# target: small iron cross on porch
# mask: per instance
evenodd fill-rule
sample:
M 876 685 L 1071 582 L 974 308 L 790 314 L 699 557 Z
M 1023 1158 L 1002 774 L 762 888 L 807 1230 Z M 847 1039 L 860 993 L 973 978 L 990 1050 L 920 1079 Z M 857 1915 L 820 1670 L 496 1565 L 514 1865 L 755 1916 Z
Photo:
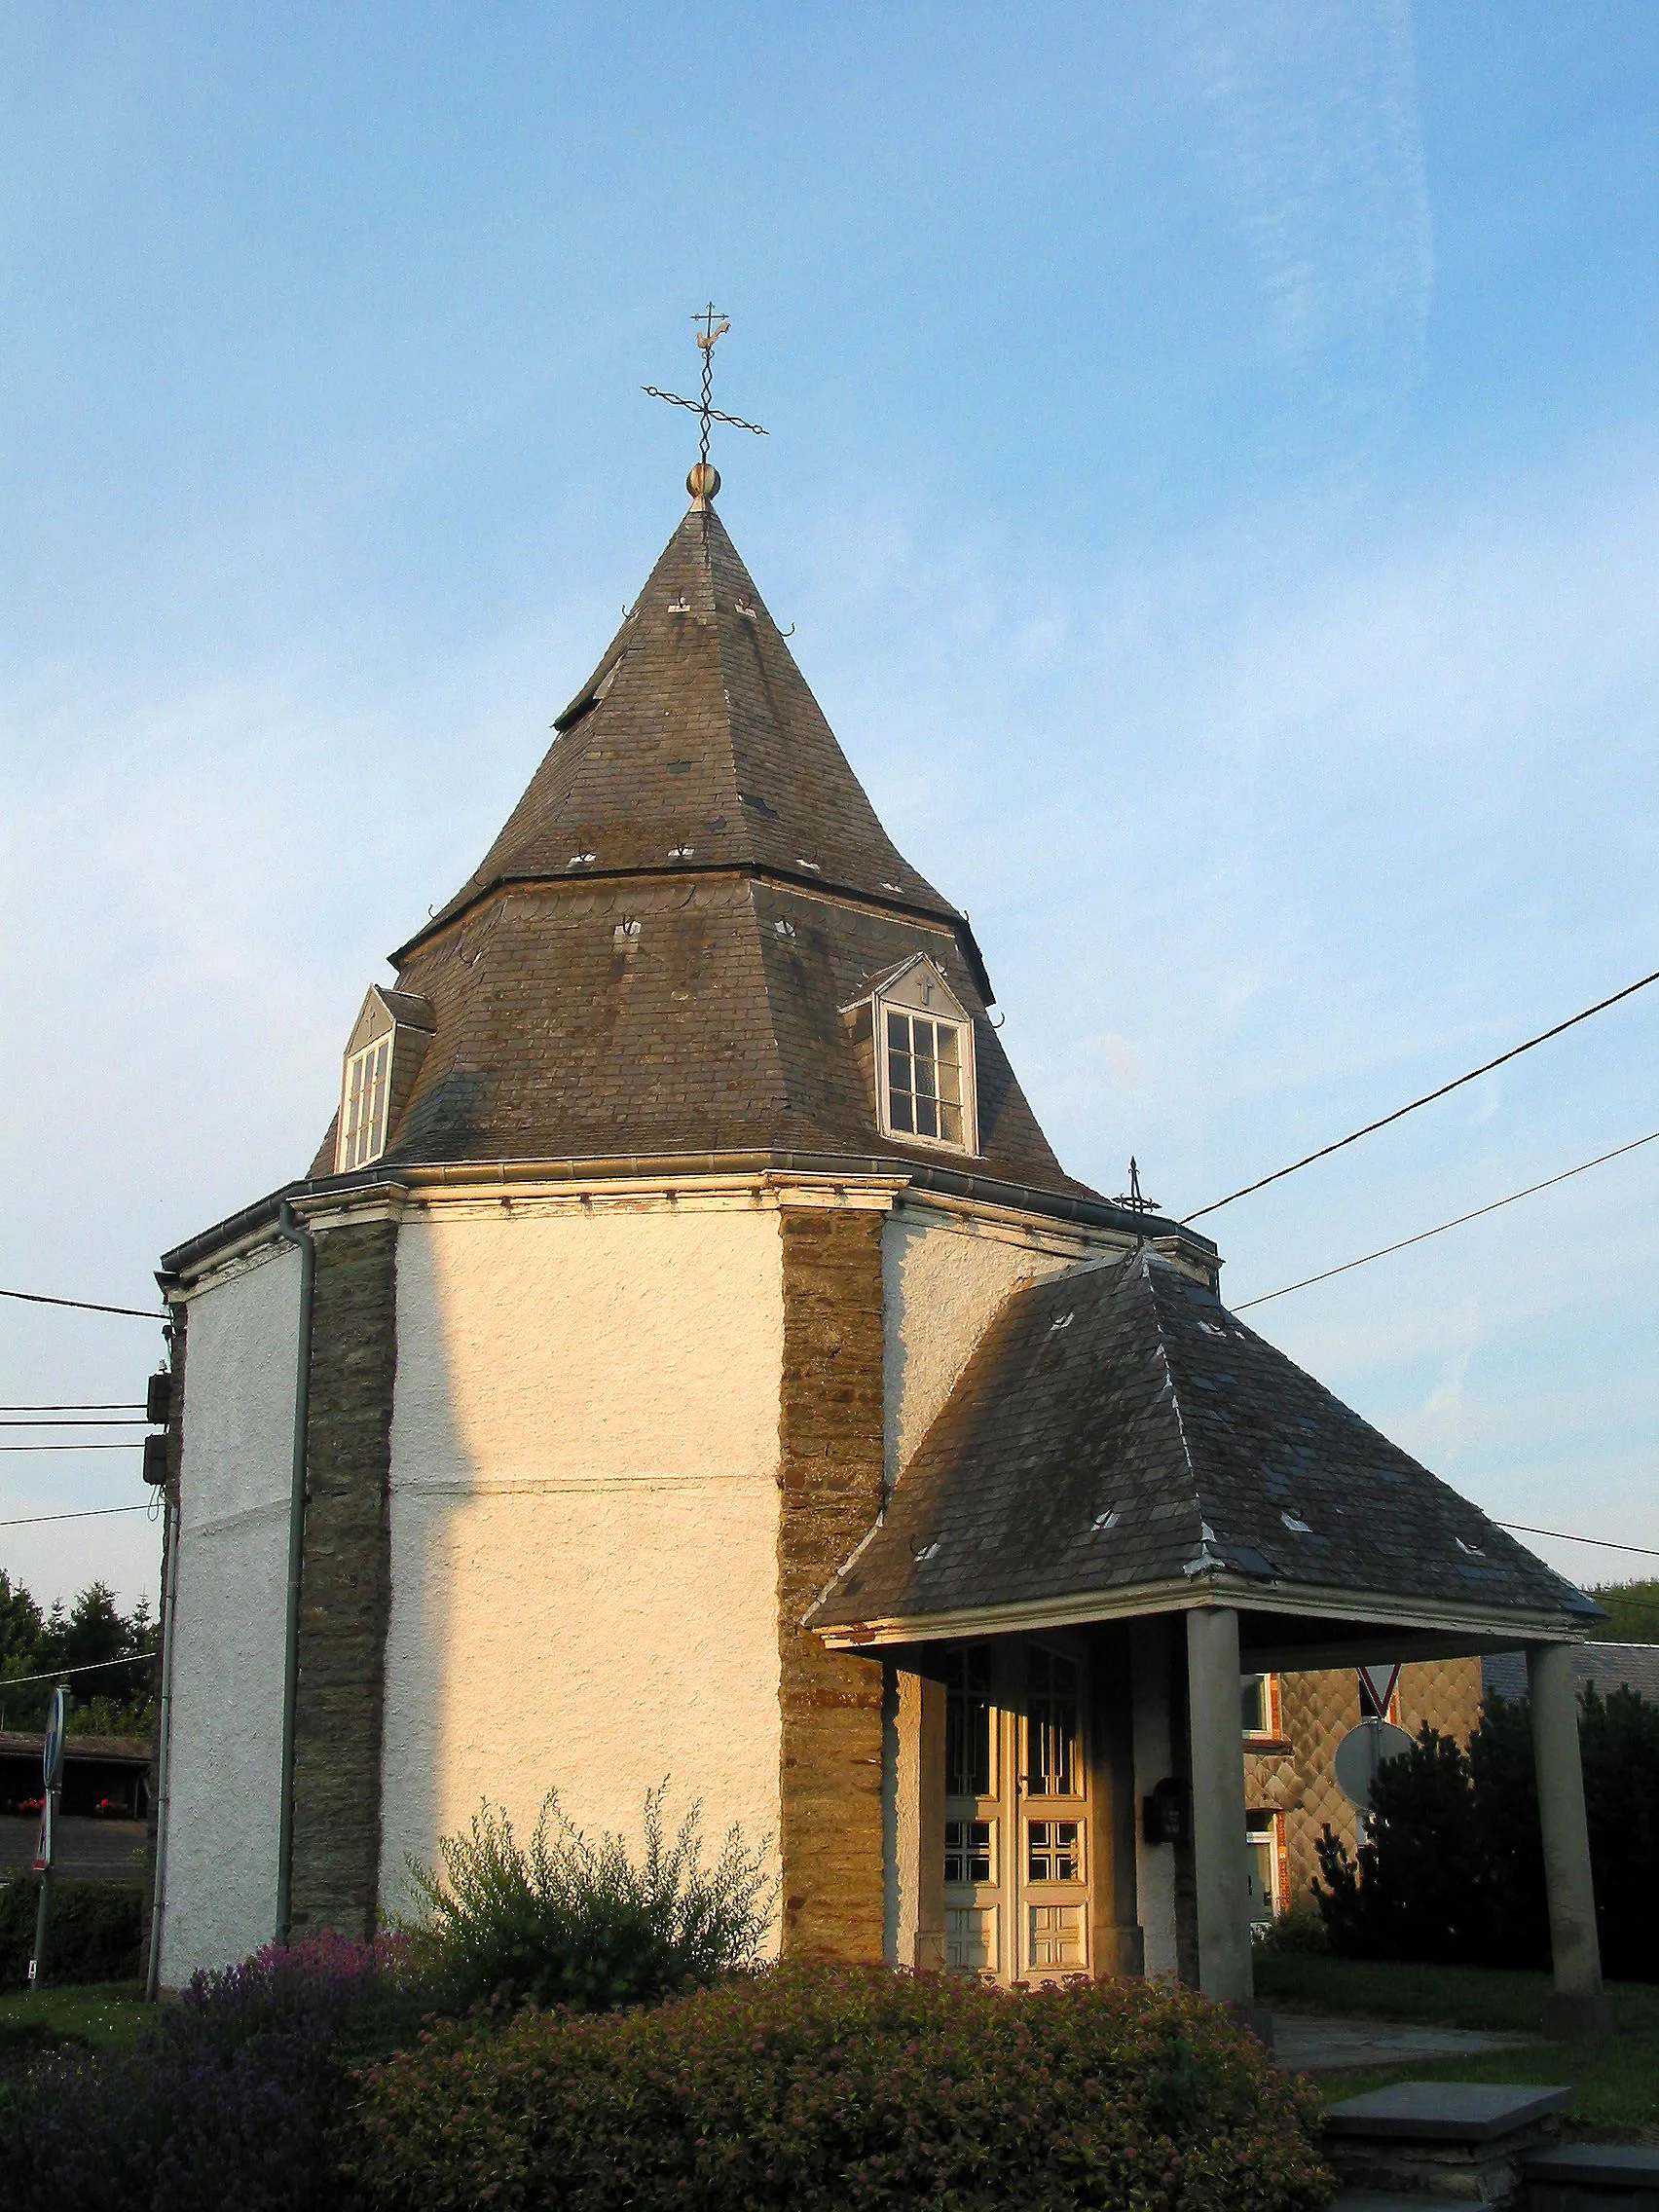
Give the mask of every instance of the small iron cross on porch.
M 646 394 L 697 414 L 700 421 L 699 462 L 686 483 L 694 498 L 700 500 L 714 498 L 719 487 L 719 472 L 709 464 L 710 424 L 715 421 L 759 435 L 768 434 L 764 427 L 712 407 L 711 395 L 713 348 L 729 329 L 729 320 L 715 309 L 711 300 L 704 311 L 690 318 L 702 326 L 695 335 L 703 359 L 700 402 L 652 387 L 642 387 Z

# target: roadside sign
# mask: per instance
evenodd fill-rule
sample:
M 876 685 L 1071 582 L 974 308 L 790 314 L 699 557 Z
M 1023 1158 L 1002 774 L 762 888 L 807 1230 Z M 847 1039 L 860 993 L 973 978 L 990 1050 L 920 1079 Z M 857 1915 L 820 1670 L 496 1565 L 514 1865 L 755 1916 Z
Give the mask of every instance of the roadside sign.
M 58 1785 L 66 1728 L 68 1693 L 65 1685 L 59 1684 L 54 1691 L 49 1711 L 43 1750 L 43 1779 L 45 1790 L 49 1796 Z
M 1361 1680 L 1373 1700 L 1377 1715 L 1386 1721 L 1401 1672 L 1401 1665 L 1397 1663 L 1391 1666 L 1383 1665 L 1361 1666 L 1357 1671 Z
M 1372 1787 L 1380 1765 L 1412 1750 L 1412 1740 L 1405 1730 L 1382 1721 L 1367 1719 L 1346 1734 L 1337 1748 L 1334 1760 L 1335 1777 L 1346 1797 L 1361 1812 L 1369 1811 Z
M 55 1794 L 48 1790 L 42 1804 L 33 1867 L 36 1872 L 46 1872 L 52 1865 L 54 1835 L 53 1808 Z

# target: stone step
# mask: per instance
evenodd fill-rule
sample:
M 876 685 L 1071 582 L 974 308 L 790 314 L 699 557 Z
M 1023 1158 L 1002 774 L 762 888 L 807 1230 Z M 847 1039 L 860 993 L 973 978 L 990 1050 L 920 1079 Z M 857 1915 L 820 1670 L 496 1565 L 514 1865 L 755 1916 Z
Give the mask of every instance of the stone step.
M 1520 2198 L 1527 2157 L 1550 2148 L 1559 2130 L 1559 2113 L 1570 2100 L 1570 2090 L 1561 2086 L 1451 2083 L 1404 2083 L 1328 2106 L 1324 2118 L 1324 2150 L 1344 2191 L 1371 2194 L 1419 2194 L 1471 2205 L 1505 2206 Z
M 1425 2212 L 1427 2202 L 1422 2192 L 1391 2192 L 1357 2189 L 1337 2191 L 1331 2202 L 1330 2212 Z
M 1526 2212 L 1659 2212 L 1659 2149 L 1639 2145 L 1568 2145 L 1530 2156 L 1525 2162 Z

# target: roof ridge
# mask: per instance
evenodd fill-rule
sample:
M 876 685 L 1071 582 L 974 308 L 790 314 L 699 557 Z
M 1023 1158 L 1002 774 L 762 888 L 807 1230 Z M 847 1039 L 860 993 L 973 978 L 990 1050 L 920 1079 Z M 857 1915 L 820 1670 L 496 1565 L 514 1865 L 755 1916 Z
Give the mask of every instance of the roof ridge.
M 1208 1549 L 1217 1539 L 1201 1495 L 1201 1481 L 1184 1417 L 1174 1364 L 1170 1356 L 1161 1311 L 1152 1284 L 1151 1270 L 1153 1263 L 1163 1258 L 1143 1245 L 1134 1254 L 1129 1275 L 1145 1284 L 1152 1313 L 1157 1353 L 1161 1359 L 1181 1451 L 1193 1485 L 1193 1503 L 1199 1522 L 1198 1549 L 1182 1569 L 1188 1577 L 1222 1569 L 1227 1564 Z M 1175 1272 L 1172 1263 L 1161 1261 Z

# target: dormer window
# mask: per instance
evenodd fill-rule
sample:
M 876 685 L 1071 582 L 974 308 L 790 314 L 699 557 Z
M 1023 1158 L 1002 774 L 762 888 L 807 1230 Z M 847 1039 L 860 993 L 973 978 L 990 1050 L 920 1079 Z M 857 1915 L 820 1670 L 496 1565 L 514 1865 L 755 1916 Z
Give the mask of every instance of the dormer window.
M 885 1013 L 888 1118 L 893 1131 L 935 1139 L 960 1147 L 963 1143 L 962 1029 L 956 1023 L 888 1008 Z
M 382 1156 L 409 1100 L 435 1025 L 431 1004 L 415 994 L 377 987 L 368 992 L 347 1046 L 336 1132 L 335 1173 L 346 1173 L 370 1164 Z
M 337 1172 L 345 1172 L 375 1161 L 385 1149 L 392 1037 L 389 1030 L 376 1042 L 350 1056 L 347 1062 L 337 1156 Z
M 878 981 L 870 997 L 843 1011 L 859 1037 L 870 1040 L 878 1125 L 883 1136 L 975 1155 L 977 1147 L 973 1018 L 931 960 L 918 954 Z

